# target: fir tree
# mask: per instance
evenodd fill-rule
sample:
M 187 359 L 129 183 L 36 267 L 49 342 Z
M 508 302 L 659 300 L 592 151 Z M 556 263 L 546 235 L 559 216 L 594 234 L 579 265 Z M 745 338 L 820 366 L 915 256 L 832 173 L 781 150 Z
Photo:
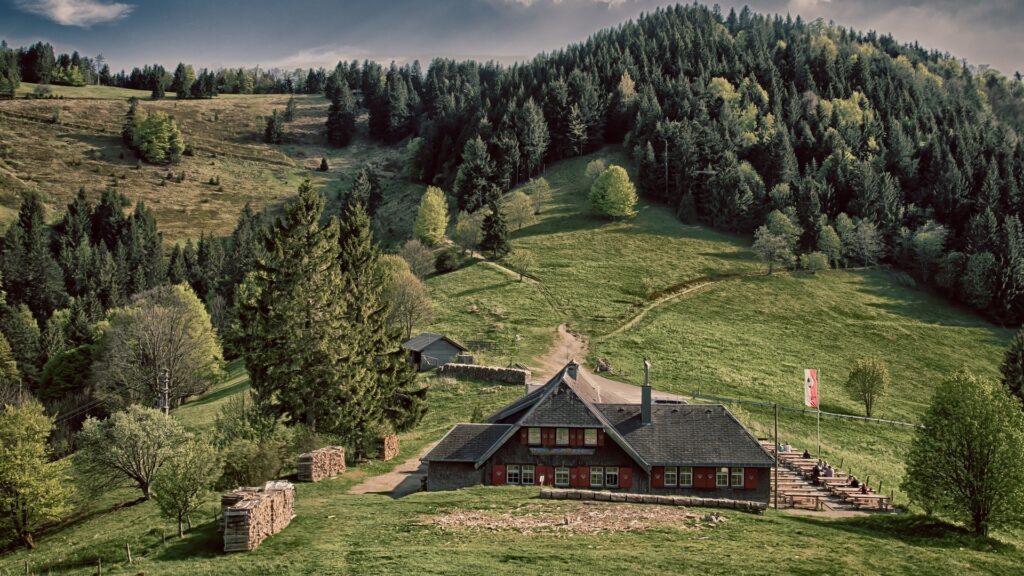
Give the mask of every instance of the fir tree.
M 327 139 L 330 144 L 336 146 L 346 146 L 351 140 L 355 132 L 355 103 L 350 90 L 345 86 L 341 86 L 332 96 L 326 123 L 327 131 Z
M 283 125 L 281 117 L 276 109 L 274 109 L 270 117 L 267 118 L 264 134 L 264 142 L 271 144 L 281 144 L 283 140 Z
M 1019 400 L 1024 401 L 1024 329 L 1020 329 L 1010 343 L 1005 353 L 1003 362 L 1001 366 L 1002 382 L 1005 388 Z
M 494 182 L 494 166 L 483 140 L 478 136 L 467 141 L 463 151 L 463 161 L 454 180 L 453 192 L 458 202 L 459 208 L 473 212 L 494 201 L 501 194 Z
M 500 258 L 509 252 L 511 248 L 508 241 L 508 228 L 504 217 L 496 201 L 492 201 L 488 206 L 488 213 L 484 218 L 481 228 L 482 232 L 482 237 L 480 243 L 481 250 L 490 253 L 493 259 Z

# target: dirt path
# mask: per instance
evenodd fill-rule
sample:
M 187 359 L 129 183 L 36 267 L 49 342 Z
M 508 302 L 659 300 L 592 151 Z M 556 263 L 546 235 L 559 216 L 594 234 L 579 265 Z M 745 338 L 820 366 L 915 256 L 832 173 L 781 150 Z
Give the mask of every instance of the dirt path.
M 600 393 L 602 403 L 639 403 L 641 398 L 641 388 L 635 385 L 611 380 L 592 372 L 584 366 L 588 350 L 588 343 L 586 337 L 570 332 L 564 323 L 558 326 L 558 334 L 551 349 L 539 359 L 539 364 L 534 371 L 534 378 L 539 382 L 545 381 L 552 376 L 571 359 L 581 363 L 580 370 L 584 376 Z M 654 390 L 653 399 L 682 400 L 682 396 Z
M 667 303 L 712 285 L 718 282 L 714 280 L 708 280 L 696 284 L 658 299 L 645 306 L 634 316 L 624 324 L 600 338 L 603 339 L 611 337 L 627 331 L 631 329 L 652 310 Z
M 386 494 L 395 499 L 420 491 L 422 480 L 426 475 L 426 465 L 420 461 L 437 443 L 433 442 L 426 446 L 417 454 L 398 465 L 390 472 L 368 478 L 349 490 L 349 494 Z

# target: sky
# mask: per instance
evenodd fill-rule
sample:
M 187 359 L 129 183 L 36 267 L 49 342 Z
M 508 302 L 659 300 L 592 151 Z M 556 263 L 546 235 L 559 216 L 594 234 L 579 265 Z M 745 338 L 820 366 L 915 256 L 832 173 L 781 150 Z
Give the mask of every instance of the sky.
M 652 0 L 186 0 L 174 1 L 124 0 L 0 0 L 0 38 L 17 47 L 40 40 L 52 43 L 59 52 L 76 50 L 85 55 L 103 54 L 114 71 L 156 62 L 172 68 L 180 60 L 201 67 L 243 66 L 282 67 L 333 66 L 338 60 L 365 59 L 404 62 L 442 57 L 509 62 L 528 59 L 540 52 L 554 50 L 671 2 Z M 737 2 L 718 1 L 724 13 L 747 4 L 756 12 L 800 15 L 807 19 L 822 17 L 844 26 L 893 34 L 899 42 L 914 42 L 966 59 L 973 64 L 987 64 L 1008 74 L 1024 69 L 1024 0 L 753 0 Z

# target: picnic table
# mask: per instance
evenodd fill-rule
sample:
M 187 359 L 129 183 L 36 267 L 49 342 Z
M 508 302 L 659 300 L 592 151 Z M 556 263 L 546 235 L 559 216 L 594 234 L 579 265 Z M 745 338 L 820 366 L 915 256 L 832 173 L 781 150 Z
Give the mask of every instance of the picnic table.
M 863 494 L 847 494 L 847 499 L 851 500 L 855 505 L 859 507 L 863 504 L 874 504 L 874 506 L 880 510 L 886 510 L 890 508 L 890 496 L 875 493 Z

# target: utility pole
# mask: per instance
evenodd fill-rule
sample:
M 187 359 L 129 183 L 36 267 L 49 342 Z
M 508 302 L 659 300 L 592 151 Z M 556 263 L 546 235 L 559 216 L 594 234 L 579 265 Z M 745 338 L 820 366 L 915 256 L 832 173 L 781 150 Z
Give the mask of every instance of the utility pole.
M 170 378 L 169 369 L 164 368 L 158 378 L 158 381 L 162 387 L 163 404 L 165 416 L 169 416 L 169 390 Z
M 664 169 L 665 191 L 665 199 L 667 200 L 669 196 L 669 179 L 668 148 L 668 144 L 667 137 L 665 137 L 664 142 Z

